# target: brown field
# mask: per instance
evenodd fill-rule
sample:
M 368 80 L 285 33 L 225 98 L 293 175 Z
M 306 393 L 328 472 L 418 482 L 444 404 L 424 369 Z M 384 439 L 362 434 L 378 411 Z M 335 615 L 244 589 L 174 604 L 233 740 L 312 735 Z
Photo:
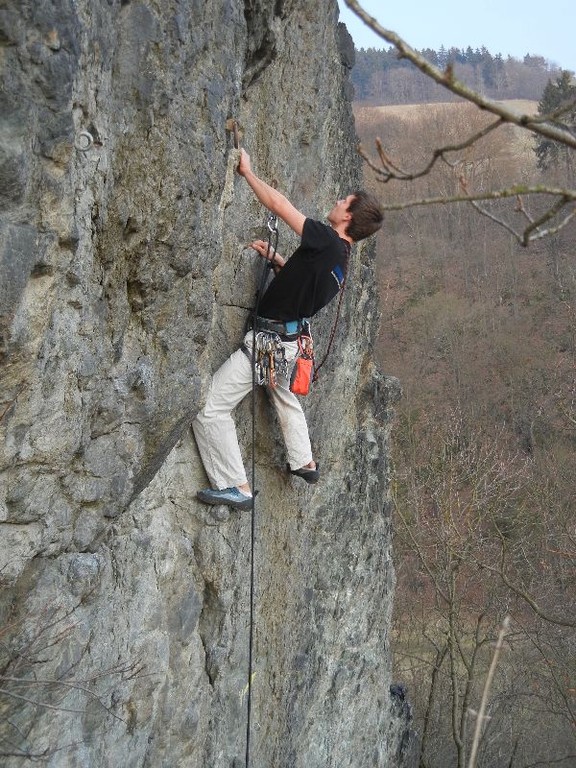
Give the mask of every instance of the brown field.
M 362 112 L 380 114 L 384 117 L 392 115 L 399 116 L 403 118 L 417 117 L 423 113 L 434 115 L 450 111 L 455 115 L 465 107 L 469 108 L 470 105 L 459 102 L 438 102 L 440 103 L 422 104 L 396 105 L 365 106 L 355 105 L 354 108 L 355 113 Z M 513 111 L 519 114 L 535 114 L 537 111 L 538 102 L 527 100 L 516 99 L 497 102 L 506 106 Z

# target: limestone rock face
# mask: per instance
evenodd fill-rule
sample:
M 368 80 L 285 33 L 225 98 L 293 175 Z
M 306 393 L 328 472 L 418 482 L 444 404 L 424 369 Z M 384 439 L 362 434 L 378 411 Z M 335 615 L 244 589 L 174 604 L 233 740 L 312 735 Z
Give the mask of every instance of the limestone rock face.
M 253 530 L 249 514 L 209 509 L 195 502 L 195 491 L 207 484 L 189 426 L 202 401 L 212 373 L 237 345 L 262 272 L 257 256 L 244 245 L 265 233 L 266 213 L 234 170 L 235 154 L 227 120 L 235 118 L 257 174 L 276 183 L 307 214 L 322 219 L 336 198 L 357 187 L 359 176 L 348 82 L 352 42 L 337 21 L 337 1 L 278 0 L 8 0 L 0 7 L 0 433 L 0 682 L 0 755 L 7 768 L 39 755 L 51 767 L 220 768 L 245 765 L 252 537 L 255 545 L 250 764 L 261 768 L 401 766 L 404 759 L 407 723 L 391 696 L 388 634 L 394 581 L 390 553 L 388 434 L 398 384 L 375 371 L 370 355 L 378 321 L 371 248 L 356 246 L 334 350 L 305 406 L 323 481 L 313 488 L 286 474 L 283 444 L 263 392 L 256 396 L 256 508 Z M 330 333 L 336 307 L 328 306 L 315 321 L 314 335 L 320 355 Z M 236 416 L 247 465 L 251 455 L 250 402 L 241 405 Z M 281 224 L 279 250 L 289 255 L 296 238 Z

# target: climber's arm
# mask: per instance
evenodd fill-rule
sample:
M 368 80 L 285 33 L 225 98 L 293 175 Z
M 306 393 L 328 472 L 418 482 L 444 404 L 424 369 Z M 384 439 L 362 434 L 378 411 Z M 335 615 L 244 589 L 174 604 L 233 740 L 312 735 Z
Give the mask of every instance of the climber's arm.
M 266 241 L 262 240 L 257 240 L 251 243 L 250 242 L 250 247 L 257 251 L 262 257 L 270 261 L 273 268 L 276 273 L 285 265 L 285 260 L 279 253 L 274 251 Z
M 303 228 L 306 217 L 282 194 L 255 175 L 251 167 L 250 157 L 244 149 L 241 149 L 241 156 L 237 171 L 244 177 L 258 199 L 265 207 L 280 218 L 300 236 L 302 235 Z

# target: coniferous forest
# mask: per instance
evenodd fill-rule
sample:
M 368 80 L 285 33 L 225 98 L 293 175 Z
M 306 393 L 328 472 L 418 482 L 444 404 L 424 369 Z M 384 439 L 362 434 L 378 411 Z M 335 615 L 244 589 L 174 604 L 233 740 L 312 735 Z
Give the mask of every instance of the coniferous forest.
M 419 52 L 431 63 L 443 70 L 450 64 L 453 68 L 455 77 L 484 95 L 496 99 L 520 99 L 539 100 L 547 81 L 559 74 L 559 69 L 539 56 L 526 55 L 522 60 L 497 54 L 493 55 L 484 47 L 474 50 L 470 47 L 464 50 L 455 48 L 435 50 L 426 49 Z M 443 88 L 433 82 L 407 61 L 398 58 L 397 52 L 392 47 L 388 49 L 361 49 L 356 51 L 356 61 L 352 73 L 356 101 L 364 103 L 397 104 L 444 102 L 457 99 Z

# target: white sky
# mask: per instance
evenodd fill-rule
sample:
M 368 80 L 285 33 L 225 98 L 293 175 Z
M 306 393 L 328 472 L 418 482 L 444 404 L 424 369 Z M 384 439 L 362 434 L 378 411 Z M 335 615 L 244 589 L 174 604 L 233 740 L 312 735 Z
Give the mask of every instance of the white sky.
M 428 47 L 437 51 L 440 47 L 466 49 L 469 45 L 474 49 L 485 46 L 492 55 L 500 53 L 505 57 L 509 55 L 521 60 L 527 54 L 542 56 L 562 68 L 576 72 L 576 0 L 470 0 L 358 0 L 366 12 L 375 18 L 383 28 L 396 32 L 412 47 L 418 50 Z M 338 0 L 341 21 L 345 23 L 358 48 L 388 48 L 389 44 L 366 27 L 346 6 L 344 0 Z

